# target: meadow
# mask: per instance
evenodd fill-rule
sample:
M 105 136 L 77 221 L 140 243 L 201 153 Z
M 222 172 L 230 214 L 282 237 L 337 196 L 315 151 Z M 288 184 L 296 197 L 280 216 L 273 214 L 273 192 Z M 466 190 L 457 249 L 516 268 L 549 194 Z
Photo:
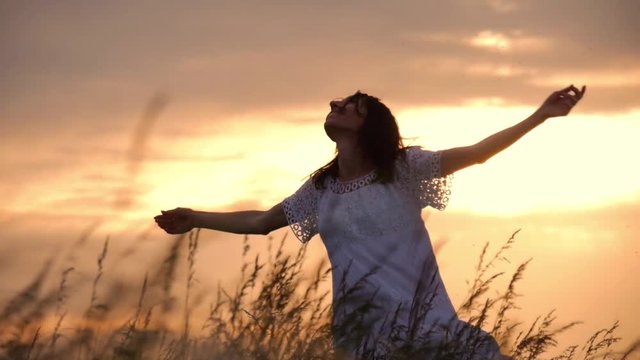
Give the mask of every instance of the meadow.
M 368 341 L 375 344 L 375 352 L 358 353 L 359 357 L 369 359 L 412 359 L 416 358 L 457 359 L 470 358 L 484 340 L 479 336 L 472 341 L 460 342 L 461 333 L 453 332 L 450 341 L 435 344 L 406 336 L 412 331 L 399 325 L 391 339 L 363 338 L 367 325 L 363 320 L 371 304 L 362 304 L 344 324 L 331 324 L 332 295 L 325 285 L 331 281 L 331 269 L 325 261 L 310 269 L 304 267 L 306 246 L 301 246 L 295 254 L 282 251 L 287 235 L 278 241 L 269 235 L 267 252 L 249 258 L 251 243 L 245 234 L 243 245 L 243 260 L 238 270 L 241 279 L 232 290 L 218 286 L 213 294 L 197 287 L 198 277 L 196 270 L 200 230 L 196 230 L 175 237 L 158 265 L 149 269 L 139 287 L 123 286 L 120 282 L 105 281 L 109 276 L 104 263 L 110 255 L 109 238 L 105 240 L 96 262 L 94 276 L 88 280 L 88 293 L 78 291 L 79 284 L 70 280 L 76 269 L 70 266 L 55 274 L 51 260 L 43 265 L 41 271 L 20 291 L 0 305 L 0 359 L 345 359 L 349 357 L 336 346 L 335 333 L 349 333 L 355 341 Z M 524 325 L 509 318 L 517 306 L 518 282 L 524 277 L 529 260 L 518 264 L 511 274 L 496 271 L 496 262 L 505 258 L 517 238 L 517 230 L 491 255 L 488 241 L 479 255 L 474 279 L 470 281 L 466 299 L 457 311 L 460 318 L 492 335 L 504 353 L 515 359 L 640 359 L 640 339 L 636 339 L 627 348 L 617 349 L 620 338 L 615 334 L 620 322 L 614 320 L 609 328 L 596 329 L 583 343 L 558 348 L 557 335 L 572 329 L 579 321 L 559 324 L 554 310 L 540 316 L 532 323 Z M 499 290 L 499 296 L 488 296 L 495 291 L 496 279 L 508 276 L 507 287 Z M 72 298 L 82 298 L 89 304 L 85 309 L 74 309 Z M 57 277 L 56 286 L 46 286 L 50 277 Z M 426 306 L 416 316 L 424 316 L 430 309 Z M 351 289 L 346 290 L 344 299 L 350 295 Z

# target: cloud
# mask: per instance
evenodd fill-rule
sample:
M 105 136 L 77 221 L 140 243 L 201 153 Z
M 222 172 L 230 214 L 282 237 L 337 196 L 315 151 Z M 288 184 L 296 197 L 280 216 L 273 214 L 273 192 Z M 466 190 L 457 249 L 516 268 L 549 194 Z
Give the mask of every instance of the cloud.
M 521 53 L 547 51 L 550 49 L 552 44 L 550 39 L 540 37 L 524 35 L 521 31 L 514 31 L 510 34 L 496 32 L 489 30 L 483 30 L 466 40 L 470 46 L 491 50 L 502 51 L 517 51 Z
M 127 136 L 138 129 L 128 155 L 135 160 L 149 143 L 145 135 L 153 131 L 164 140 L 192 136 L 205 121 L 214 130 L 243 114 L 271 112 L 294 124 L 317 121 L 326 114 L 328 100 L 361 89 L 381 98 L 396 108 L 431 105 L 536 105 L 553 90 L 572 83 L 589 85 L 588 95 L 580 105 L 581 112 L 623 112 L 640 107 L 639 24 L 633 16 L 640 3 L 633 1 L 602 3 L 531 1 L 491 1 L 480 2 L 459 0 L 448 2 L 411 1 L 398 4 L 381 1 L 368 1 L 366 8 L 354 3 L 219 2 L 186 7 L 182 2 L 170 1 L 152 5 L 141 3 L 124 6 L 106 2 L 93 6 L 65 3 L 50 3 L 36 7 L 21 2 L 2 4 L 0 40 L 0 145 L 2 166 L 13 169 L 1 175 L 3 182 L 14 184 L 2 191 L 10 197 L 19 192 L 18 184 L 26 179 L 70 171 L 86 163 L 122 161 L 126 154 Z M 233 155 L 185 155 L 150 148 L 144 151 L 144 161 L 202 161 L 238 158 Z M 140 113 L 158 89 L 171 94 L 171 106 L 163 108 L 161 117 L 145 117 L 153 121 L 141 121 Z
M 177 2 L 165 2 L 150 9 L 142 3 L 123 7 L 110 2 L 93 7 L 68 4 L 49 4 L 38 10 L 18 3 L 9 5 L 4 17 L 6 30 L 2 44 L 0 93 L 9 105 L 0 111 L 1 130 L 30 127 L 29 131 L 54 130 L 48 123 L 71 123 L 79 127 L 108 121 L 112 125 L 121 126 L 136 115 L 148 97 L 159 88 L 166 89 L 176 97 L 171 107 L 196 106 L 222 115 L 236 113 L 244 107 L 258 108 L 281 107 L 290 104 L 318 104 L 356 87 L 369 87 L 404 102 L 424 101 L 436 104 L 464 103 L 466 97 L 505 96 L 524 102 L 537 87 L 529 80 L 543 73 L 599 72 L 619 60 L 637 55 L 638 24 L 630 15 L 639 6 L 630 0 L 610 4 L 570 2 L 519 2 L 526 12 L 521 11 L 510 1 L 472 2 L 468 1 L 387 3 L 371 0 L 366 7 L 342 3 L 300 3 L 222 2 L 189 7 Z M 494 64 L 498 72 L 472 80 L 470 94 L 454 86 L 464 79 L 465 70 L 478 64 Z M 444 57 L 460 62 L 461 68 L 440 74 L 437 67 L 408 67 L 415 60 L 438 64 Z M 521 77 L 516 81 L 496 85 L 495 77 L 506 72 Z M 621 105 L 600 102 L 597 108 L 617 111 Z M 423 34 L 422 42 L 411 38 L 411 34 Z M 628 102 L 623 108 L 637 105 Z M 492 94 L 495 88 L 503 94 Z
M 486 0 L 487 5 L 493 10 L 499 13 L 510 13 L 516 11 L 519 7 L 517 2 L 513 0 Z
M 539 77 L 531 79 L 531 84 L 539 86 L 561 86 L 565 84 L 573 82 L 578 83 L 585 83 L 595 87 L 604 89 L 609 88 L 620 90 L 624 90 L 624 88 L 636 88 L 640 86 L 640 64 L 629 64 L 629 66 L 612 69 L 603 69 L 592 71 L 571 72 L 570 71 L 559 74 L 550 74 L 546 76 Z
M 469 65 L 465 70 L 468 74 L 473 75 L 482 76 L 503 77 L 526 76 L 532 76 L 538 73 L 535 68 L 529 68 L 507 63 L 478 63 Z M 551 84 L 554 86 L 558 86 L 558 84 Z
M 437 44 L 454 44 L 460 46 L 467 46 L 485 50 L 503 52 L 518 52 L 522 54 L 540 52 L 545 52 L 553 49 L 553 42 L 551 38 L 540 36 L 536 36 L 526 33 L 520 29 L 510 29 L 506 31 L 500 31 L 488 29 L 484 29 L 473 33 L 457 31 L 417 33 L 408 35 L 420 41 Z

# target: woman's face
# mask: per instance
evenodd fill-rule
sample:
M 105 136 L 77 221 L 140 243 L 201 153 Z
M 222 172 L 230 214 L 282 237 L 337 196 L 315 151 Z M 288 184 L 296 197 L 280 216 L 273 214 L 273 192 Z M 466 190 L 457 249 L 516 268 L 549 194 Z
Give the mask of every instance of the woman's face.
M 326 118 L 325 125 L 325 129 L 331 138 L 330 130 L 332 132 L 348 132 L 357 133 L 364 123 L 366 116 L 365 98 L 360 98 L 354 101 L 351 97 L 332 100 L 329 104 L 331 109 Z M 355 110 L 358 105 L 359 107 L 359 113 Z

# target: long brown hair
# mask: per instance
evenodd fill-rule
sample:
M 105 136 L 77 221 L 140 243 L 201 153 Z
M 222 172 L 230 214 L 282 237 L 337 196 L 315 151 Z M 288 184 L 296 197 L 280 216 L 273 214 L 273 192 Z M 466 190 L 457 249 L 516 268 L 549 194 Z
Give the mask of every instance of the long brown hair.
M 381 102 L 379 98 L 358 91 L 347 98 L 347 103 L 355 102 L 358 106 L 360 99 L 365 99 L 367 114 L 359 132 L 358 143 L 362 148 L 366 156 L 372 160 L 378 175 L 375 181 L 386 183 L 393 181 L 394 177 L 394 164 L 398 154 L 404 156 L 405 147 L 401 138 L 396 120 L 388 107 Z M 335 158 L 314 172 L 310 176 L 316 188 L 323 188 L 325 178 L 330 175 L 338 178 L 338 149 L 336 145 Z M 357 105 L 356 112 L 361 115 Z

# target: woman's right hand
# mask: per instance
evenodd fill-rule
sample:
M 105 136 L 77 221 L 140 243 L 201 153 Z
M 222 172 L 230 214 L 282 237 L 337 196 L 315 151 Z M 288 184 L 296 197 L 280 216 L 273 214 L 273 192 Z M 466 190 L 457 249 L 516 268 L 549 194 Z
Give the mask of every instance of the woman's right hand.
M 191 231 L 195 226 L 195 211 L 189 208 L 183 208 L 179 207 L 172 210 L 161 211 L 162 214 L 154 217 L 157 225 L 170 234 L 182 234 Z

